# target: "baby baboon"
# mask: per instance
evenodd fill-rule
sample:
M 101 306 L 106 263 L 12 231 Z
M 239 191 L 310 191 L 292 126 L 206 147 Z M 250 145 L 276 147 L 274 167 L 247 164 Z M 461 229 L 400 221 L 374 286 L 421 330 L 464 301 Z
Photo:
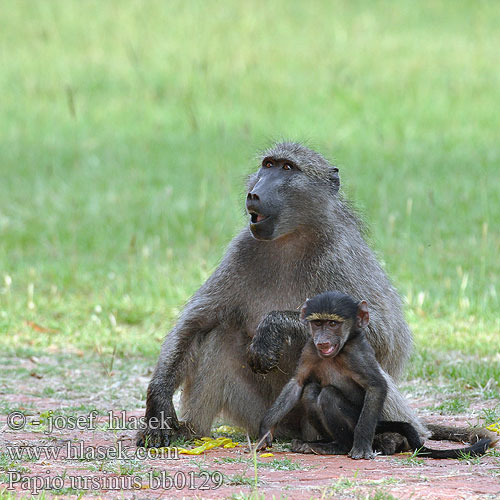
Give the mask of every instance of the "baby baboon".
M 262 442 L 260 449 L 271 445 L 274 428 L 294 407 L 301 400 L 309 421 L 323 439 L 313 442 L 292 441 L 292 450 L 304 453 L 329 454 L 348 454 L 355 459 L 375 457 L 374 449 L 387 454 L 383 440 L 377 440 L 373 448 L 375 435 L 389 432 L 398 433 L 407 439 L 389 445 L 390 451 L 419 450 L 419 454 L 435 458 L 457 458 L 465 454 L 482 455 L 493 441 L 487 437 L 466 448 L 447 450 L 433 450 L 425 447 L 413 425 L 407 422 L 384 421 L 382 417 L 388 389 L 387 378 L 376 359 L 374 350 L 366 338 L 365 332 L 369 322 L 369 313 L 366 301 L 357 302 L 349 296 L 340 292 L 333 291 L 322 293 L 306 301 L 301 310 L 301 320 L 309 325 L 310 337 L 302 352 L 295 375 L 286 385 L 277 399 L 265 415 L 260 425 L 259 438 Z
M 286 142 L 277 144 L 263 154 L 258 171 L 249 177 L 246 207 L 250 218 L 249 225 L 231 243 L 219 266 L 188 302 L 171 332 L 166 337 L 147 392 L 146 415 L 147 426 L 138 433 L 137 445 L 157 446 L 168 445 L 173 435 L 209 434 L 213 419 L 221 412 L 234 423 L 247 428 L 253 436 L 258 432 L 257 424 L 293 373 L 309 332 L 299 320 L 298 309 L 306 297 L 331 289 L 340 289 L 355 296 L 363 296 L 373 305 L 372 318 L 366 335 L 382 367 L 394 377 L 400 374 L 412 348 L 412 336 L 402 314 L 400 298 L 363 238 L 358 219 L 339 191 L 340 182 L 338 170 L 319 154 L 299 144 Z M 277 432 L 292 437 L 301 437 L 301 415 L 298 411 L 281 424 Z M 182 422 L 178 421 L 172 402 L 173 392 L 182 385 Z M 401 420 L 400 404 L 394 404 L 391 420 Z M 426 430 L 415 420 L 421 434 Z

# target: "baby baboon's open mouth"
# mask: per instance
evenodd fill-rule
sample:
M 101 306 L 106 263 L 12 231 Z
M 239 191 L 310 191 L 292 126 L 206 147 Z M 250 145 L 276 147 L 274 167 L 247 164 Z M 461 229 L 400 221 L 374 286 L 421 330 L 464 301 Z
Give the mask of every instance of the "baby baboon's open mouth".
M 339 344 L 335 344 L 326 349 L 319 349 L 322 356 L 327 357 L 333 356 L 333 355 L 337 354 L 338 348 L 339 348 Z
M 254 224 L 261 222 L 268 218 L 268 217 L 253 211 L 249 211 L 249 213 L 251 217 L 251 223 Z

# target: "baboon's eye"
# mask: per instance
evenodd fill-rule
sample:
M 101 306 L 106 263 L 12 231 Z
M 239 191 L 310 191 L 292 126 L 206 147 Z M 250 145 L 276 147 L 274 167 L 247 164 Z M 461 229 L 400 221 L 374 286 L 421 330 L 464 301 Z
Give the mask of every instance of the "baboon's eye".
M 315 320 L 311 322 L 317 327 L 321 327 L 323 322 L 320 320 Z
M 329 326 L 334 327 L 338 325 L 339 323 L 339 322 L 332 320 L 329 321 Z
M 266 168 L 270 168 L 273 167 L 273 163 L 270 161 L 266 161 L 264 164 L 264 165 Z
M 292 170 L 293 168 L 289 163 L 285 163 L 283 166 L 283 169 L 286 170 Z

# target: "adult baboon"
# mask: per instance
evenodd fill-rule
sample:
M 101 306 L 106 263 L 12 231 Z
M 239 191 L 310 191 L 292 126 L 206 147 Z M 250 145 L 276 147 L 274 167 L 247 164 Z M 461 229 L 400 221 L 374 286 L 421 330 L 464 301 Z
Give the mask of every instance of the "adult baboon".
M 359 221 L 350 206 L 339 192 L 340 181 L 337 169 L 321 155 L 297 143 L 286 142 L 276 144 L 264 153 L 259 171 L 249 177 L 246 206 L 251 222 L 231 243 L 219 266 L 188 302 L 171 332 L 166 337 L 147 393 L 146 416 L 147 426 L 138 433 L 137 445 L 166 446 L 174 435 L 209 434 L 213 420 L 220 412 L 255 436 L 262 416 L 293 373 L 308 332 L 300 321 L 298 310 L 306 298 L 325 290 L 338 289 L 357 297 L 363 297 L 373 305 L 372 318 L 367 334 L 381 366 L 395 378 L 400 374 L 412 348 L 412 336 L 402 314 L 400 298 L 363 238 Z M 300 409 L 279 424 L 278 435 L 300 436 Z M 182 422 L 178 422 L 172 401 L 173 392 L 182 384 Z M 406 420 L 397 412 L 400 405 L 394 404 L 393 420 Z M 422 435 L 426 430 L 415 420 L 415 425 Z

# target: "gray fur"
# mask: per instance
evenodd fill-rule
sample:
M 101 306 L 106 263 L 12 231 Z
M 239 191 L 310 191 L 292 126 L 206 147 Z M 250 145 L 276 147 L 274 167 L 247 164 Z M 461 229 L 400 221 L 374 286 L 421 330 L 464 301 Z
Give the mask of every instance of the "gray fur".
M 382 420 L 387 420 L 407 422 L 412 424 L 423 441 L 430 437 L 430 433 L 426 427 L 418 418 L 413 410 L 409 405 L 407 398 L 399 391 L 392 377 L 382 370 L 382 372 L 387 382 L 388 390 L 382 413 Z
M 167 444 L 179 427 L 172 401 L 173 392 L 183 384 L 182 418 L 195 434 L 208 434 L 214 418 L 222 412 L 254 434 L 264 413 L 293 373 L 307 334 L 296 313 L 277 315 L 272 320 L 282 325 L 283 336 L 276 335 L 270 346 L 266 339 L 269 329 L 258 326 L 270 311 L 297 311 L 306 298 L 325 290 L 336 289 L 368 302 L 372 316 L 367 335 L 383 368 L 395 378 L 400 375 L 412 349 L 412 335 L 403 317 L 400 298 L 363 238 L 360 223 L 340 192 L 337 170 L 321 155 L 296 143 L 279 143 L 263 153 L 263 158 L 289 159 L 298 169 L 283 175 L 283 181 L 275 186 L 265 202 L 268 210 L 275 215 L 269 239 L 256 239 L 247 226 L 232 241 L 219 266 L 188 302 L 174 327 L 164 341 L 156 368 L 148 388 L 146 421 L 163 413 L 169 420 L 171 429 L 155 430 L 149 428 L 139 431 L 137 443 L 151 446 Z M 248 187 L 250 194 L 266 186 L 266 172 L 261 169 L 249 178 Z M 261 371 L 268 374 L 255 373 L 249 366 L 248 355 L 255 370 L 270 352 L 271 358 Z M 292 422 L 283 432 L 296 436 L 298 430 Z M 269 371 L 278 362 L 278 369 Z

